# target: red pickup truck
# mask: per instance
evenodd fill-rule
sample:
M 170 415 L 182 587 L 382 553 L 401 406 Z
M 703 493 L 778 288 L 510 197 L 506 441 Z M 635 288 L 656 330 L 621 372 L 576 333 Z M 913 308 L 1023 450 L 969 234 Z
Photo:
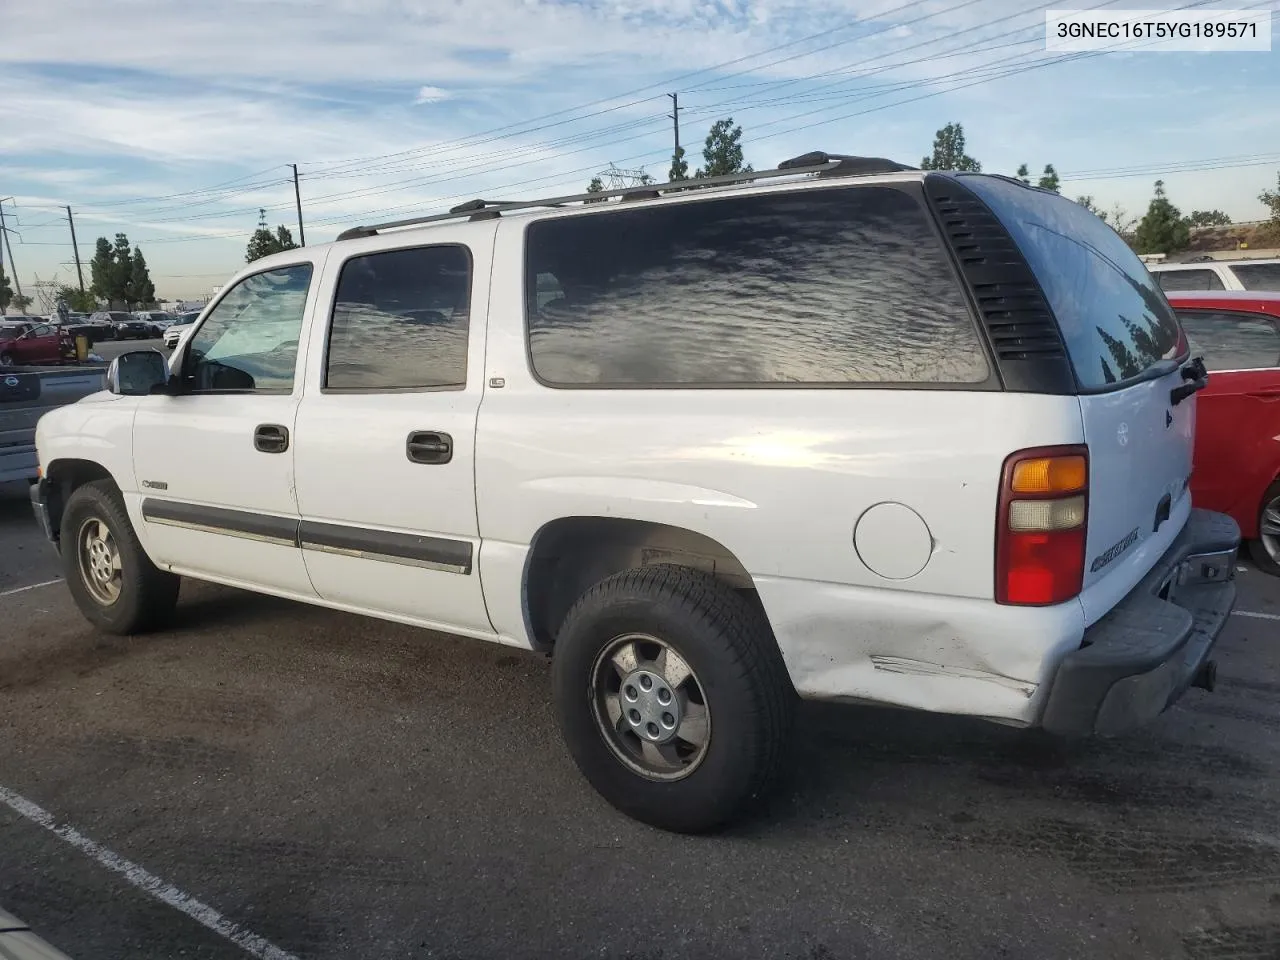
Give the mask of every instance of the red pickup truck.
M 54 325 L 42 323 L 19 322 L 15 323 L 0 323 L 0 368 L 22 365 L 55 364 L 74 356 L 74 344 L 71 338 Z

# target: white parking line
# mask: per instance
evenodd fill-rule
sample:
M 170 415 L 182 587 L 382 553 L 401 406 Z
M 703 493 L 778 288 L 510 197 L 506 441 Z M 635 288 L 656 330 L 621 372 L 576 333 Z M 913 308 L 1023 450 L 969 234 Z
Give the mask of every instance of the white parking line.
M 4 591 L 0 591 L 0 598 L 10 596 L 39 588 L 56 584 L 63 582 L 62 577 L 52 580 L 11 589 Z
M 1233 615 L 1247 618 L 1276 621 L 1280 621 L 1280 614 L 1275 614 L 1260 612 L 1237 610 L 1232 610 Z
M 261 960 L 299 960 L 294 956 L 224 917 L 214 909 L 155 876 L 143 868 L 103 847 L 70 826 L 57 824 L 54 817 L 36 804 L 0 785 L 0 801 L 23 817 L 57 836 L 154 898 L 172 907 Z

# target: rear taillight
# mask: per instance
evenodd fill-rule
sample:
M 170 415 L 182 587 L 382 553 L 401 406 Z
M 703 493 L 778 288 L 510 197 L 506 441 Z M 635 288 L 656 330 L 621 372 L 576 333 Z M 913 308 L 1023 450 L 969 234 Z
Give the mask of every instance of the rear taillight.
M 1059 446 L 1024 450 L 1007 457 L 1003 467 L 997 519 L 996 558 L 996 601 L 1005 605 L 1048 605 L 1066 601 L 1080 594 L 1083 581 L 1088 502 L 1088 451 L 1086 446 Z

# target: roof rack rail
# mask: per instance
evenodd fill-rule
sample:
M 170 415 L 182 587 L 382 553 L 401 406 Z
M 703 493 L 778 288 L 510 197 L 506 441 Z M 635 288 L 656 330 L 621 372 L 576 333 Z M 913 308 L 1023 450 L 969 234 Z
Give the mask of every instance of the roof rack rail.
M 620 198 L 624 202 L 658 198 L 663 191 L 680 192 L 708 187 L 731 185 L 787 176 L 863 176 L 919 169 L 882 158 L 860 157 L 816 151 L 783 161 L 776 168 L 688 180 L 654 183 L 566 195 L 531 201 L 488 201 L 477 199 L 453 206 L 448 212 L 350 228 L 338 234 L 337 241 L 374 236 L 384 231 L 458 219 L 483 220 L 500 216 L 502 212 L 525 209 L 559 207 L 569 204 Z

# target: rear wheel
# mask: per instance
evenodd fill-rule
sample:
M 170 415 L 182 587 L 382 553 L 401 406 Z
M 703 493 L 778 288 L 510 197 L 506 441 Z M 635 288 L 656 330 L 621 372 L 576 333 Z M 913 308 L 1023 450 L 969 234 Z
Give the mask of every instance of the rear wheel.
M 583 775 L 606 800 L 626 814 L 656 827 L 683 832 L 705 832 L 726 824 L 772 784 L 783 762 L 796 696 L 765 618 L 733 589 L 715 578 L 683 567 L 663 565 L 626 571 L 597 584 L 574 604 L 557 639 L 552 670 L 555 704 L 566 745 Z
M 12 355 L 8 353 L 0 353 L 0 367 L 10 367 L 15 365 L 15 361 Z
M 111 634 L 133 634 L 157 627 L 168 620 L 176 605 L 180 581 L 177 576 L 157 568 L 146 555 L 131 524 L 118 490 L 109 480 L 86 483 L 71 494 L 64 510 L 59 533 L 65 580 L 82 614 L 97 628 Z
M 1280 480 L 1272 483 L 1263 496 L 1259 518 L 1259 539 L 1249 541 L 1249 553 L 1257 569 L 1275 576 L 1280 576 Z

